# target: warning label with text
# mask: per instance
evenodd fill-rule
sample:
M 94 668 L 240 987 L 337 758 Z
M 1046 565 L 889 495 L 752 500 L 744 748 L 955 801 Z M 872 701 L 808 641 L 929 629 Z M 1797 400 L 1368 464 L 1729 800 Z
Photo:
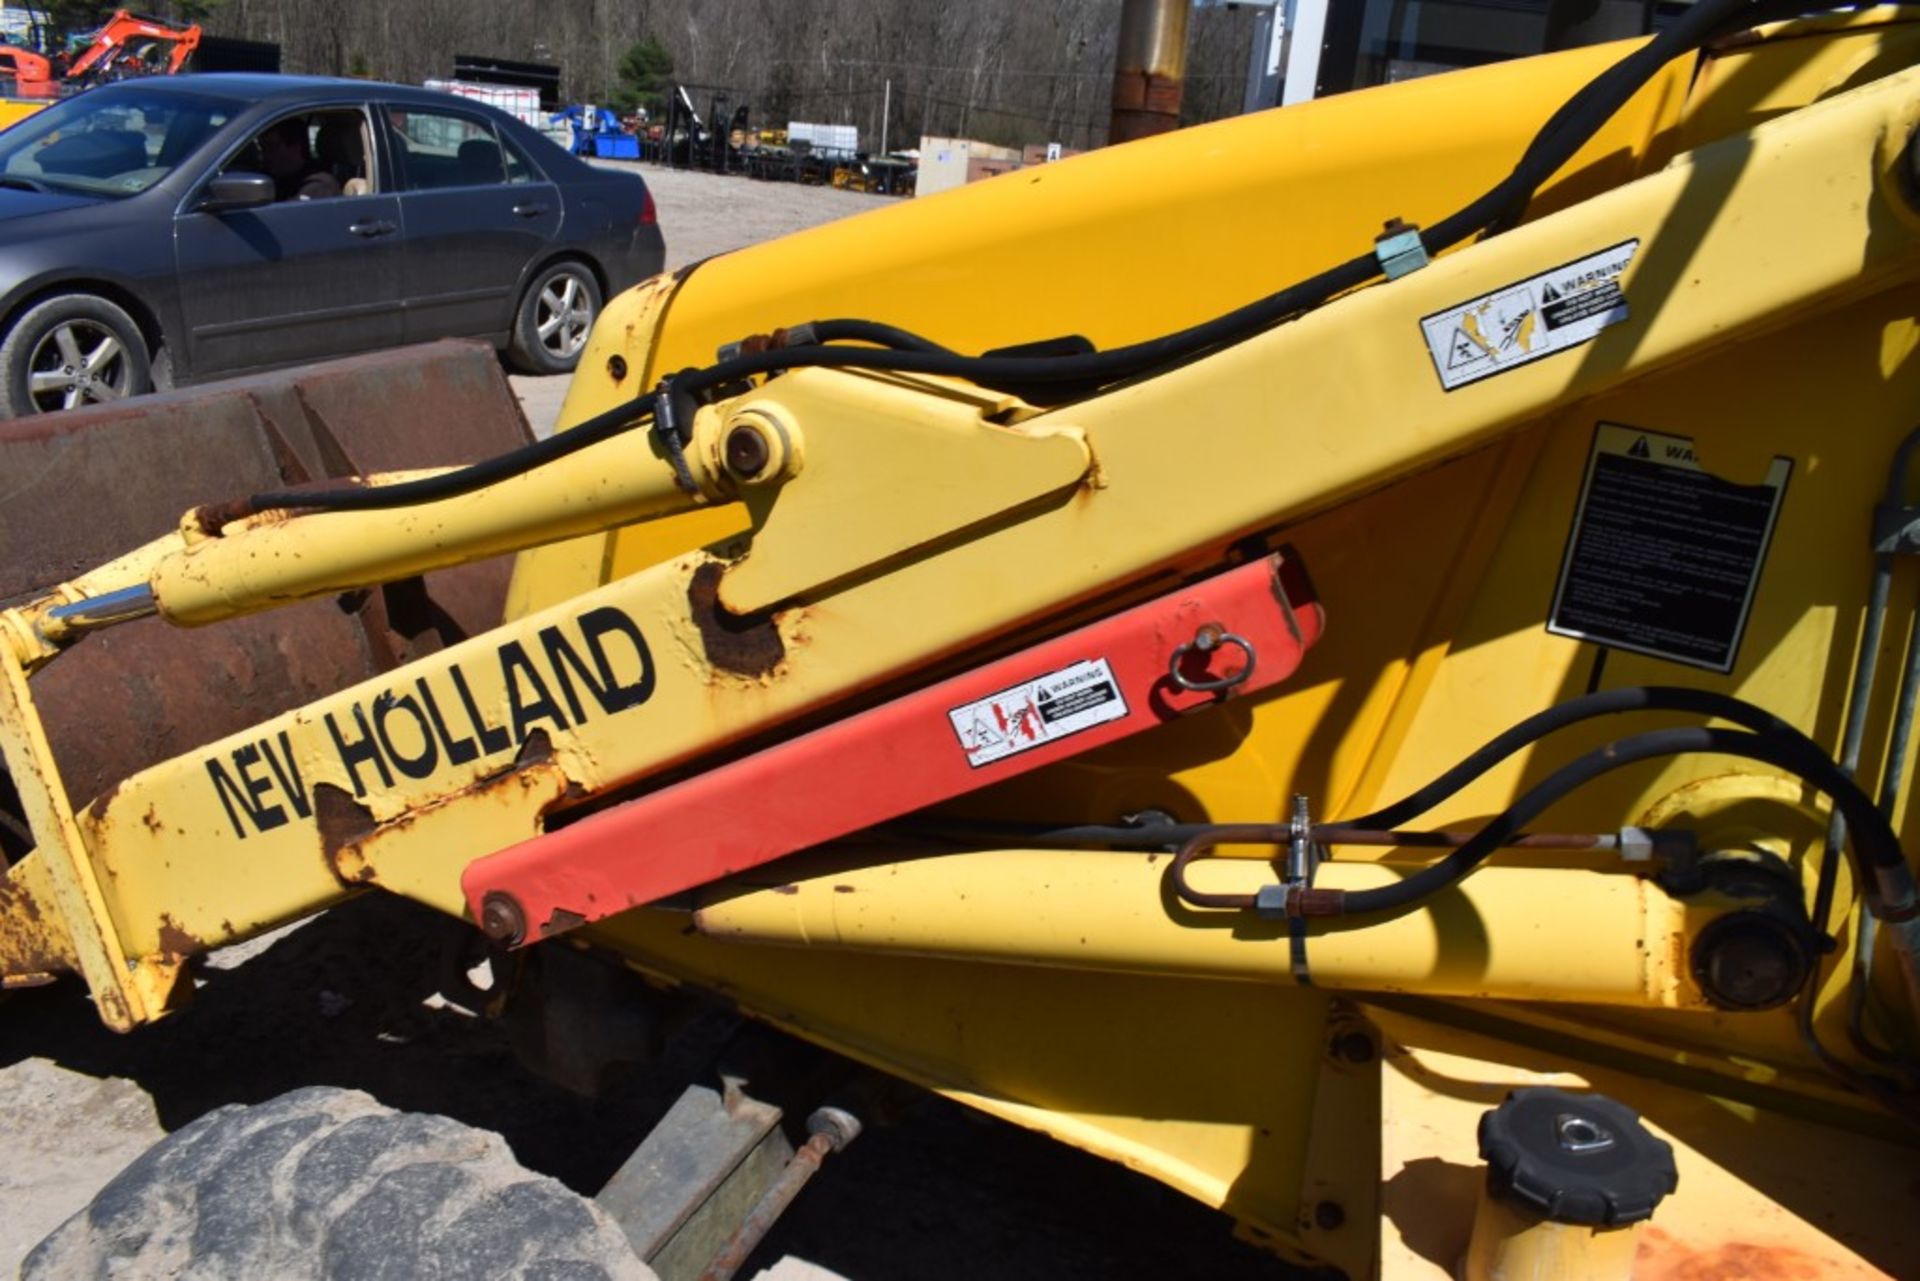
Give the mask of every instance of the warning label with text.
M 1444 389 L 1451 390 L 1588 341 L 1608 327 L 1629 319 L 1622 278 L 1640 243 L 1631 240 L 1422 319 L 1422 330 Z
M 1126 716 L 1128 711 L 1118 684 L 1106 659 L 1083 661 L 949 711 L 950 720 L 970 765 L 977 767 Z
M 1548 623 L 1552 633 L 1727 673 L 1734 664 L 1792 467 L 1791 460 L 1776 456 L 1760 484 L 1740 484 L 1715 476 L 1700 466 L 1691 439 L 1604 422 L 1598 426 Z

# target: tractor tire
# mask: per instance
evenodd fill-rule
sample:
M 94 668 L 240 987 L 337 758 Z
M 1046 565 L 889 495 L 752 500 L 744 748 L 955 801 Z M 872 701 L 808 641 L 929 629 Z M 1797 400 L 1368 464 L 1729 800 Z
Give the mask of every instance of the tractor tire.
M 603 302 L 593 270 L 581 261 L 563 260 L 548 265 L 531 280 L 516 309 L 509 348 L 510 362 L 522 373 L 541 375 L 569 373 L 576 367 Z
M 102 297 L 74 292 L 47 298 L 28 309 L 0 341 L 0 417 L 17 418 L 141 395 L 153 389 L 149 355 L 139 327 L 124 309 Z
M 589 1200 L 518 1165 L 500 1136 L 433 1115 L 394 1112 L 358 1091 L 312 1086 L 254 1106 L 228 1106 L 209 1113 L 159 1142 L 108 1184 L 92 1202 L 37 1245 L 21 1267 L 23 1281 L 175 1276 L 214 1278 L 523 1278 L 527 1281 L 641 1281 L 655 1276 L 633 1253 L 621 1229 Z

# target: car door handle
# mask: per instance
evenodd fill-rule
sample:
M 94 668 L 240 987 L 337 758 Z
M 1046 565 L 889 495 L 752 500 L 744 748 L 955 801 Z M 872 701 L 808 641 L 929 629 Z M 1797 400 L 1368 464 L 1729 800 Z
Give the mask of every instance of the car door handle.
M 384 220 L 372 220 L 352 223 L 348 229 L 353 235 L 369 238 L 390 234 L 397 230 L 396 223 Z
M 525 218 L 537 217 L 548 212 L 549 208 L 546 204 L 538 203 L 523 203 L 512 206 L 512 212 L 517 216 Z

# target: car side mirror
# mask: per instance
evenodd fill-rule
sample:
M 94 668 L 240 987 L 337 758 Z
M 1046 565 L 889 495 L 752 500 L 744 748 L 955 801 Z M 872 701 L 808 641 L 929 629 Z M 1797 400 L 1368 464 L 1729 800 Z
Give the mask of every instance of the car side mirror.
M 276 197 L 275 183 L 269 176 L 243 171 L 232 171 L 217 175 L 209 182 L 198 206 L 199 211 L 216 213 L 242 209 L 255 208 L 273 203 Z

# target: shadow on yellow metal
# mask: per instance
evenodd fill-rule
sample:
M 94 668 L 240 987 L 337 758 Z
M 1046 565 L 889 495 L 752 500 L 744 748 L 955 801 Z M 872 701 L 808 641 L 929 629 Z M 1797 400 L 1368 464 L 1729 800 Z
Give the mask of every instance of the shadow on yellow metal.
M 91 956 L 84 930 L 22 968 L 74 958 L 102 996 L 125 987 L 124 963 L 213 945 L 377 884 L 460 913 L 459 872 L 471 859 L 533 837 L 566 807 L 712 759 L 745 741 L 1028 641 L 1219 563 L 1233 545 L 1286 539 L 1311 569 L 1330 632 L 1289 684 L 969 798 L 952 815 L 1049 824 L 1110 821 L 1152 807 L 1183 821 L 1281 821 L 1296 791 L 1333 819 L 1405 794 L 1505 727 L 1594 685 L 1690 684 L 1740 695 L 1834 745 L 1862 625 L 1869 514 L 1920 398 L 1913 288 L 1920 262 L 1904 149 L 1920 119 L 1915 25 L 1878 12 L 1746 40 L 1657 76 L 1542 195 L 1528 222 L 1198 362 L 1032 417 L 935 381 L 806 369 L 702 412 L 697 442 L 750 412 L 805 441 L 806 465 L 765 499 L 554 545 L 521 557 L 506 625 L 136 776 L 78 816 L 48 787 L 34 824 L 61 833 L 10 878 L 126 952 Z M 1645 1277 L 1784 1261 L 1813 1275 L 1866 1275 L 1916 1257 L 1909 1223 L 1882 1210 L 1913 1154 L 1869 1135 L 1887 1121 L 1816 1068 L 1784 1009 L 1731 1013 L 1708 1005 L 1682 951 L 1714 903 L 1673 903 L 1614 855 L 1500 857 L 1454 897 L 1379 930 L 1311 930 L 1300 967 L 1344 996 L 1299 980 L 1283 934 L 1258 921 L 1190 922 L 1165 905 L 1153 856 L 1002 853 L 914 864 L 877 845 L 839 880 L 776 866 L 688 915 L 649 908 L 614 918 L 584 937 L 654 976 L 718 991 L 765 1020 L 1145 1172 L 1229 1213 L 1280 1253 L 1362 1275 L 1447 1275 L 1472 1225 L 1472 1122 L 1510 1084 L 1569 1076 L 1637 1107 L 1681 1154 L 1681 1191 L 1641 1241 Z M 874 317 L 969 351 L 1077 331 L 1106 346 L 1209 316 L 1364 248 L 1387 217 L 1429 222 L 1495 181 L 1568 91 L 1623 54 L 1617 46 L 1435 78 L 1122 147 L 713 261 L 615 300 L 593 335 L 562 417 L 579 423 L 746 334 L 835 315 Z M 1751 484 L 1784 458 L 1791 476 L 1743 635 L 1725 673 L 1549 634 L 1544 624 L 1602 424 L 1664 438 L 1707 473 Z M 1824 822 L 1815 797 L 1744 761 L 1695 757 L 1612 773 L 1552 811 L 1563 830 L 1685 822 L 1707 848 L 1763 856 L 1811 886 Z M 1451 387 L 1420 321 L 1611 250 L 1630 313 L 1584 346 Z M 1622 731 L 1582 726 L 1485 774 L 1429 818 L 1470 828 L 1564 761 Z M 629 643 L 599 670 L 601 707 L 525 692 L 616 632 Z M 1826 964 L 1815 1029 L 1844 1045 L 1851 928 Z M 567 495 L 547 485 L 513 537 L 577 534 Z M 413 544 L 354 561 L 354 573 L 411 572 L 457 549 Z M 1384 850 L 1329 869 L 1330 882 L 1377 884 L 1413 852 Z M 291 566 L 325 542 L 326 519 L 257 541 Z M 948 432 L 935 477 L 918 475 L 909 444 L 931 418 Z M 997 493 L 917 498 L 972 464 Z M 305 570 L 265 568 L 246 596 L 265 600 Z M 1209 875 L 1263 882 L 1265 862 L 1246 857 Z M 733 628 L 752 629 L 768 661 L 742 665 Z M 1887 670 L 1914 618 L 1902 605 L 1889 628 Z M 463 756 L 438 716 L 452 709 L 472 733 Z M 1885 710 L 1869 723 L 1868 771 L 1884 752 Z M 728 582 L 760 614 L 722 617 Z M 1032 477 L 983 459 L 1043 456 Z M 8 739 L 15 773 L 40 747 Z
M 1236 991 L 1234 985 L 1015 972 L 991 963 L 741 953 L 638 916 L 605 932 L 642 967 L 724 990 L 764 1016 L 1009 1117 L 1133 1164 L 1230 1211 L 1285 1250 L 1393 1276 L 1449 1273 L 1463 1255 L 1474 1198 L 1428 1199 L 1431 1173 L 1471 1181 L 1473 1121 L 1505 1087 L 1598 1055 L 1626 1065 L 1598 1083 L 1641 1108 L 1683 1152 L 1682 1194 L 1643 1238 L 1642 1276 L 1764 1274 L 1769 1260 L 1835 1277 L 1899 1271 L 1915 1250 L 1866 1208 L 1912 1153 L 1840 1134 L 1829 1123 L 1858 1107 L 1808 1066 L 1786 1013 L 1645 1015 L 1503 1006 L 1502 1039 L 1475 1042 L 1485 1073 L 1458 1107 L 1443 1089 L 1389 1090 L 1383 1252 L 1337 1248 L 1316 1225 L 1307 1188 L 1327 1150 L 1308 1136 L 1336 1129 L 1361 1150 L 1372 1131 L 1361 1108 L 1337 1118 L 1315 1104 L 1329 1006 L 1304 990 Z M 1012 784 L 961 810 L 975 816 L 1074 822 L 1156 807 L 1184 818 L 1275 820 L 1290 789 L 1310 792 L 1332 817 L 1402 794 L 1522 715 L 1578 693 L 1597 677 L 1595 651 L 1540 630 L 1596 423 L 1610 420 L 1688 437 L 1710 470 L 1749 481 L 1777 454 L 1795 458 L 1794 488 L 1730 687 L 1834 743 L 1860 627 L 1866 572 L 1865 515 L 1920 394 L 1919 333 L 1904 295 L 1887 291 L 1719 348 L 1522 423 L 1504 440 L 1287 528 L 1333 608 L 1331 639 L 1284 692 Z M 721 341 L 814 317 L 851 313 L 904 324 L 964 350 L 1078 331 L 1107 346 L 1209 315 L 1349 254 L 1361 234 L 1389 216 L 1426 221 L 1489 184 L 1566 90 L 1621 53 L 1594 49 L 1254 117 L 1047 169 L 1057 198 L 1036 214 L 1012 181 L 874 215 L 705 264 L 687 280 L 659 329 L 623 349 L 657 371 L 701 360 Z M 1697 252 L 1727 199 L 1759 176 L 1742 132 L 1915 63 L 1920 36 L 1907 12 L 1876 12 L 1733 44 L 1652 83 L 1537 203 L 1539 214 L 1565 208 L 1715 139 L 1729 139 L 1724 167 L 1695 167 L 1673 214 L 1687 229 L 1636 265 L 1635 307 L 1682 313 L 1701 278 L 1734 269 L 1773 279 L 1806 257 L 1797 192 L 1765 201 L 1780 223 L 1750 231 L 1723 264 Z M 1567 804 L 1562 827 L 1688 815 L 1735 844 L 1757 829 L 1806 877 L 1824 820 L 1792 786 L 1727 765 L 1629 771 Z M 1246 389 L 1236 413 L 1270 418 L 1297 457 L 1359 416 L 1295 368 Z M 1550 752 L 1523 756 L 1454 800 L 1436 820 L 1469 824 L 1601 737 L 1578 729 Z M 602 555 L 610 575 L 741 529 L 714 525 L 622 532 Z M 1389 325 L 1351 331 L 1403 349 L 1392 369 L 1347 351 L 1353 382 L 1426 379 L 1407 307 Z M 1214 439 L 1221 408 L 1192 406 L 1171 456 L 1201 475 L 1250 463 Z M 1616 650 L 1605 683 L 1717 681 Z M 1842 1044 L 1845 932 L 1818 1007 L 1823 1036 Z M 1904 238 L 1905 213 L 1880 207 L 1852 249 Z M 1606 341 L 1568 361 L 1599 371 L 1631 350 Z M 577 417 L 604 404 L 607 390 L 582 380 L 567 411 Z M 1870 771 L 1886 731 L 1879 715 L 1868 734 Z M 1725 795 L 1702 804 L 1702 773 Z M 1721 1101 L 1757 1088 L 1761 1103 Z

